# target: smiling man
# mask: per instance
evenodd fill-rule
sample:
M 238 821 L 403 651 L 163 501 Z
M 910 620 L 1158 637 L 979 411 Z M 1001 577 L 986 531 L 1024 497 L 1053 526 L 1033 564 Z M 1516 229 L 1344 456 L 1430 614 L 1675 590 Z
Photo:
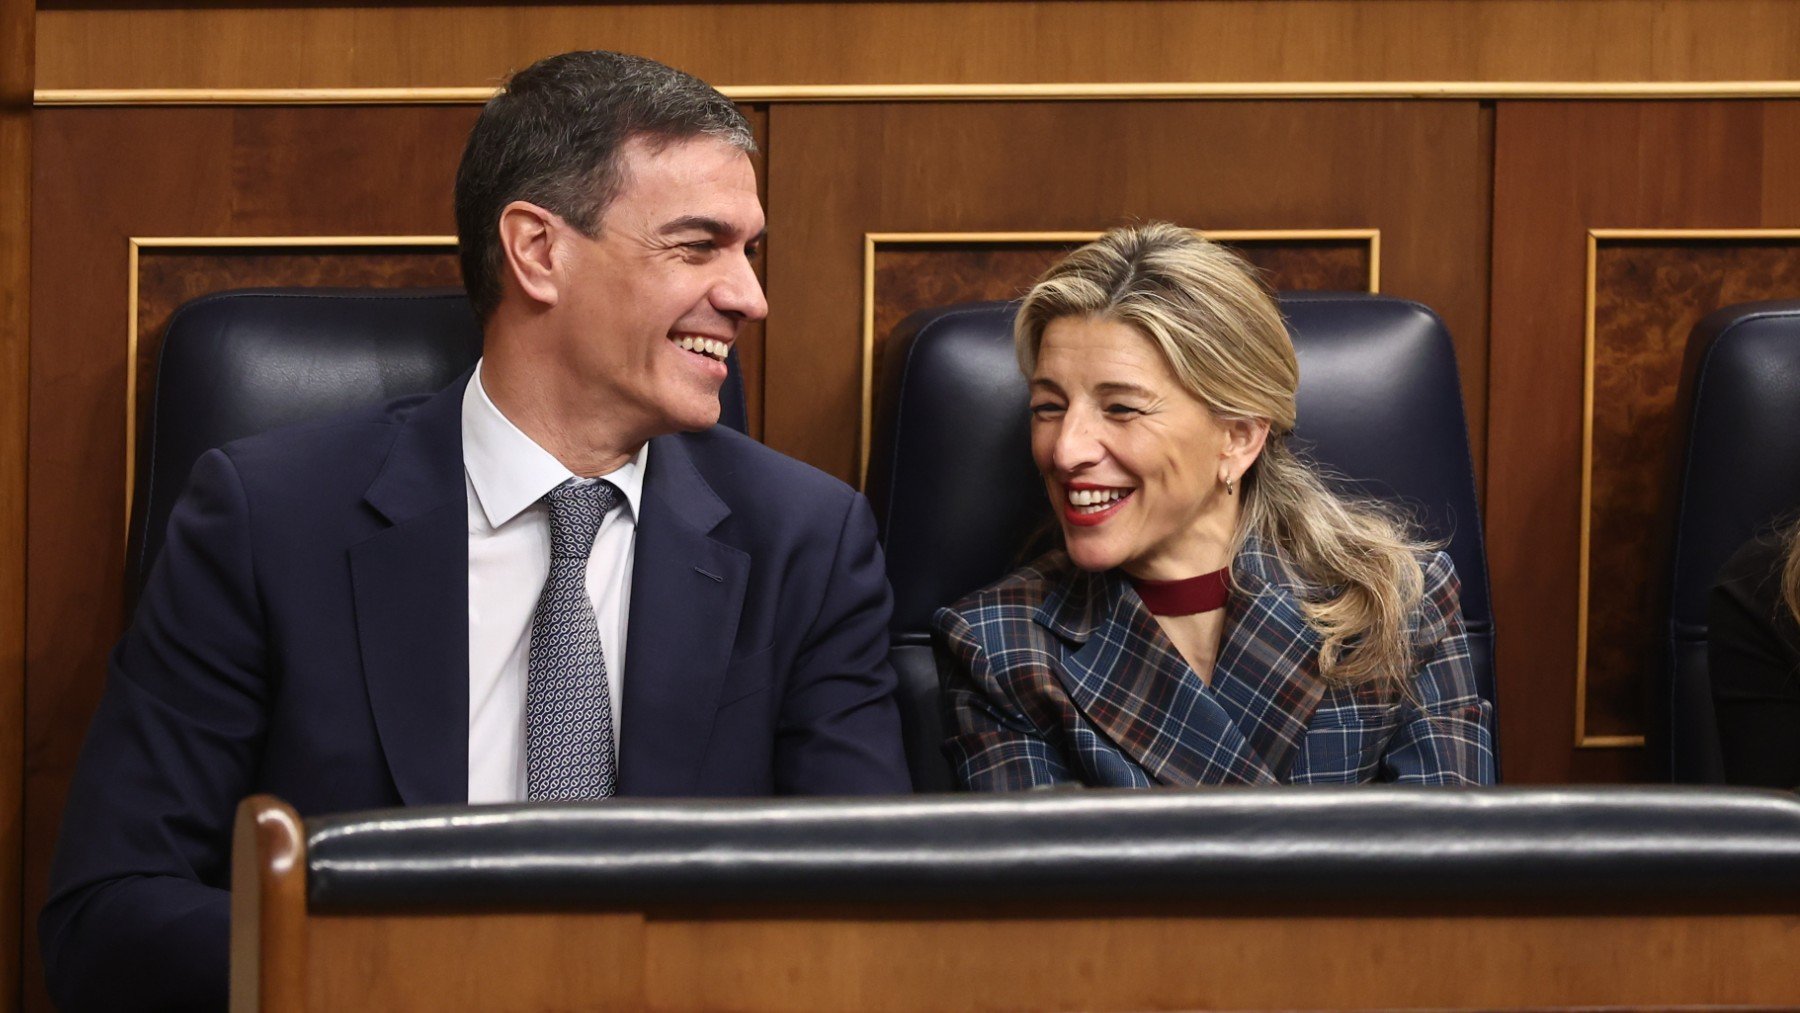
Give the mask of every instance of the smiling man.
M 890 597 L 867 503 L 841 483 L 716 424 L 726 359 L 745 324 L 767 313 L 752 261 L 764 230 L 747 125 L 730 101 L 699 80 L 642 58 L 593 51 L 553 57 L 517 74 L 475 125 L 457 176 L 456 207 L 466 288 L 484 324 L 484 359 L 447 391 L 229 445 L 203 456 L 171 518 L 167 542 L 120 648 L 73 783 L 41 934 L 51 990 L 66 1008 L 220 1008 L 226 1003 L 230 826 L 237 801 L 253 792 L 273 792 L 306 814 L 398 805 L 601 798 L 615 794 L 720 796 L 908 792 L 886 649 Z

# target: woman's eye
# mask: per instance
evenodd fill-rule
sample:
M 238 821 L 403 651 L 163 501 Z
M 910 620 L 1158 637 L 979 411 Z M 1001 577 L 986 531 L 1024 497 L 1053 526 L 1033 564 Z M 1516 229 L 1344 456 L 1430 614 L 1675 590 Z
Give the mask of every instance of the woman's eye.
M 1114 403 L 1107 406 L 1105 411 L 1108 416 L 1114 418 L 1124 418 L 1136 415 L 1142 414 L 1140 409 L 1127 405 Z
M 1045 417 L 1060 413 L 1063 409 L 1062 405 L 1052 402 L 1042 402 L 1031 405 L 1030 412 L 1037 417 Z

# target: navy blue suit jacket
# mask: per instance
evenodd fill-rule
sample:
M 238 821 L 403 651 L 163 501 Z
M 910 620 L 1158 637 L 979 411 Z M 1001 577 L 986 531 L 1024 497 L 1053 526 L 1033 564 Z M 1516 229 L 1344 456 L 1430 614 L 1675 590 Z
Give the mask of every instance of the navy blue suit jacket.
M 117 1008 L 224 1006 L 227 992 L 229 845 L 234 806 L 249 793 L 272 792 L 306 815 L 363 808 L 465 802 L 468 760 L 467 536 L 459 384 L 353 416 L 243 440 L 203 456 L 171 518 L 167 542 L 111 664 L 108 682 L 71 785 L 41 936 L 51 991 L 65 1006 Z M 653 440 L 636 538 L 620 757 L 621 794 L 702 796 L 908 792 L 886 652 L 891 599 L 867 501 L 842 483 L 723 427 Z

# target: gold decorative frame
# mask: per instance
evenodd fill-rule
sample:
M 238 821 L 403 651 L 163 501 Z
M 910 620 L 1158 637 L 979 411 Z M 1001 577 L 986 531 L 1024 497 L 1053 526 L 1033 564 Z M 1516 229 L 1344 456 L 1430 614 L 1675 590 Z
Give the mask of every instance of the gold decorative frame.
M 1756 98 L 1800 97 L 1800 80 L 1764 81 L 1633 82 L 1629 81 L 1353 81 L 892 84 L 748 85 L 721 86 L 719 91 L 738 102 L 1044 101 L 1175 100 L 1190 99 L 1239 100 L 1451 99 L 1470 100 L 1534 99 L 1609 100 Z M 200 88 L 37 89 L 33 101 L 38 106 L 481 104 L 498 92 L 495 87 Z
M 403 235 L 399 236 L 277 236 L 241 237 L 128 237 L 127 354 L 125 412 L 125 499 L 126 545 L 128 549 L 135 492 L 138 405 L 139 301 L 140 256 L 143 250 L 306 249 L 392 247 L 424 250 L 454 248 L 457 243 L 456 236 L 428 235 Z
M 1015 232 L 887 232 L 865 233 L 863 263 L 863 305 L 861 347 L 861 382 L 858 467 L 859 484 L 865 485 L 871 450 L 874 394 L 875 298 L 876 256 L 881 245 L 932 245 L 952 243 L 1001 245 L 1010 244 L 1089 243 L 1104 234 L 1099 231 L 1019 231 Z M 1380 292 L 1380 229 L 1371 228 L 1344 229 L 1240 230 L 1209 230 L 1199 233 L 1208 238 L 1223 242 L 1263 241 L 1364 240 L 1369 248 L 1368 292 Z
M 1589 735 L 1587 731 L 1587 654 L 1589 639 L 1589 623 L 1593 466 L 1594 399 L 1597 316 L 1597 265 L 1600 243 L 1640 240 L 1761 240 L 1800 239 L 1800 229 L 1762 228 L 1599 228 L 1587 230 L 1582 423 L 1582 470 L 1579 549 L 1574 744 L 1576 748 L 1637 748 L 1645 745 L 1644 735 Z

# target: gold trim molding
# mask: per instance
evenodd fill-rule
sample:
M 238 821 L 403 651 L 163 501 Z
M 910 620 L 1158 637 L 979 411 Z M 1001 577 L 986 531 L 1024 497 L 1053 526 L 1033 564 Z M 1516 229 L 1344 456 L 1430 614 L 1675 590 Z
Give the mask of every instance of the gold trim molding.
M 864 235 L 862 332 L 861 339 L 861 384 L 857 473 L 860 486 L 865 486 L 871 451 L 873 425 L 876 255 L 882 246 L 958 244 L 1015 245 L 1073 244 L 1090 242 L 1103 236 L 1102 231 L 1016 231 L 1012 232 L 877 232 Z M 1367 242 L 1369 250 L 1368 292 L 1380 292 L 1380 229 L 1196 230 L 1201 236 L 1221 242 L 1258 242 L 1356 240 Z
M 1575 747 L 1588 749 L 1637 748 L 1645 746 L 1644 735 L 1590 735 L 1587 730 L 1587 658 L 1588 654 L 1592 532 L 1594 401 L 1597 312 L 1597 261 L 1601 242 L 1674 240 L 1699 242 L 1800 239 L 1800 229 L 1762 228 L 1596 228 L 1587 231 L 1582 424 L 1582 465 L 1578 579 L 1576 686 L 1575 691 Z
M 1753 99 L 1800 97 L 1800 80 L 1699 82 L 1559 81 L 1187 82 L 761 85 L 721 86 L 720 91 L 733 100 L 745 103 L 1178 100 L 1187 99 L 1235 100 L 1456 99 L 1460 100 L 1545 99 L 1592 100 Z M 460 87 L 212 88 L 101 88 L 37 89 L 33 101 L 39 107 L 85 106 L 344 105 L 391 104 L 481 104 L 497 93 L 493 86 Z
M 436 235 L 397 235 L 393 236 L 256 236 L 234 237 L 128 237 L 127 354 L 125 411 L 125 547 L 129 548 L 130 529 L 134 507 L 137 447 L 138 387 L 140 253 L 145 250 L 177 250 L 200 251 L 231 249 L 317 249 L 386 247 L 431 250 L 456 247 L 456 237 Z

